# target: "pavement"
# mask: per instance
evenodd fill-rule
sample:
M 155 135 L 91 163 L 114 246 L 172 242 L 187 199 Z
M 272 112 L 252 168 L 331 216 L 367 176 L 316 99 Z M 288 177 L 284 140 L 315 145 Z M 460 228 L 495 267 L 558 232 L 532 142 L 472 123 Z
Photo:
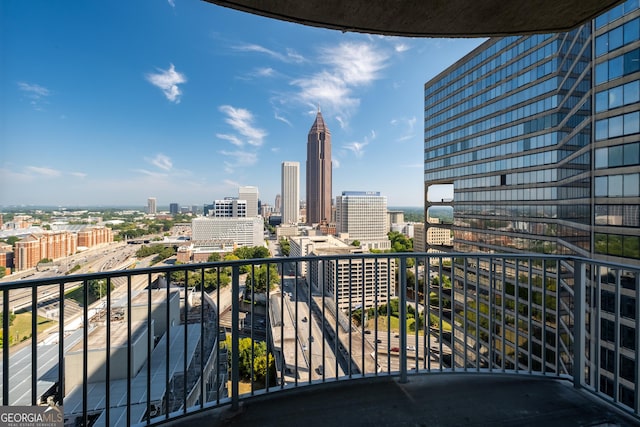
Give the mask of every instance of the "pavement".
M 230 406 L 213 409 L 173 421 L 168 425 L 183 426 L 231 426 L 235 427 L 276 426 L 280 427 L 375 426 L 533 426 L 556 427 L 579 426 L 640 426 L 640 421 L 595 397 L 586 391 L 577 389 L 568 381 L 527 375 L 453 373 L 409 376 L 409 382 L 400 384 L 397 377 L 376 377 L 330 382 L 251 397 L 241 401 L 238 411 L 232 411 Z

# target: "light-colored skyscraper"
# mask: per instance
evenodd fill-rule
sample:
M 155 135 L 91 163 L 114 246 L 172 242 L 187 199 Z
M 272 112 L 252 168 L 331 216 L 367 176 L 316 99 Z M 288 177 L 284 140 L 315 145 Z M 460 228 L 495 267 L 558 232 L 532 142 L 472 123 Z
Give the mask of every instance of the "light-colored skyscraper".
M 325 123 L 321 112 L 318 110 L 315 120 L 308 134 L 307 149 L 306 178 L 306 219 L 307 224 L 320 224 L 322 221 L 331 222 L 332 182 L 331 135 L 329 130 Z
M 337 196 L 336 203 L 337 229 L 338 233 L 348 233 L 348 240 L 352 242 L 356 240 L 372 249 L 390 249 L 390 242 L 387 235 L 388 230 L 387 221 L 387 201 L 386 196 L 381 196 L 379 192 L 349 191 L 343 191 L 341 196 Z
M 157 213 L 157 209 L 156 198 L 154 197 L 149 197 L 147 203 L 147 213 L 151 215 L 155 215 Z
M 254 186 L 243 186 L 239 188 L 239 200 L 246 200 L 247 204 L 246 217 L 254 217 L 259 215 L 258 206 L 258 188 Z
M 281 201 L 282 205 L 281 210 L 283 224 L 295 224 L 298 222 L 300 207 L 300 188 L 299 181 L 300 179 L 299 162 L 286 161 L 282 163 L 281 184 Z
M 275 212 L 280 213 L 281 211 L 281 194 L 277 194 L 275 198 L 275 204 L 274 206 Z

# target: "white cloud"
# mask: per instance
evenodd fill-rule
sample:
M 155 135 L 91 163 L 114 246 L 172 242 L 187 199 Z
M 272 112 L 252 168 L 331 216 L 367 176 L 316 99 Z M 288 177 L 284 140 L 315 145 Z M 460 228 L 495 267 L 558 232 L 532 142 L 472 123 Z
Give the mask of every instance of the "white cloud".
M 402 131 L 402 135 L 395 140 L 398 142 L 403 142 L 411 139 L 415 137 L 415 126 L 417 122 L 417 117 L 413 116 L 409 118 L 392 119 L 390 124 L 394 126 L 401 126 L 403 127 Z
M 40 98 L 45 97 L 50 95 L 50 91 L 46 88 L 37 84 L 32 84 L 24 82 L 18 82 L 18 85 L 21 90 L 28 93 L 32 97 L 39 99 Z
M 41 104 L 46 102 L 45 99 L 51 95 L 50 90 L 44 87 L 37 84 L 28 83 L 24 82 L 17 82 L 18 86 L 21 91 L 25 93 L 27 98 L 30 99 L 30 103 L 33 105 L 36 110 L 41 110 Z
M 166 98 L 170 101 L 176 103 L 180 103 L 180 97 L 182 93 L 178 85 L 186 82 L 187 80 L 185 75 L 176 71 L 174 65 L 170 63 L 170 68 L 167 70 L 158 69 L 159 73 L 150 73 L 146 75 L 146 79 L 152 84 L 162 90 Z
M 355 142 L 349 143 L 345 145 L 344 146 L 345 149 L 352 151 L 357 158 L 361 158 L 362 157 L 364 153 L 364 149 L 369 143 L 365 137 L 365 142 Z
M 157 172 L 151 171 L 144 169 L 133 169 L 132 171 L 140 173 L 157 179 L 163 179 L 168 177 L 168 174 L 164 173 Z
M 257 163 L 258 158 L 256 152 L 249 152 L 240 150 L 236 151 L 227 151 L 223 150 L 219 153 L 227 157 L 231 160 L 224 161 L 225 168 L 225 172 L 230 173 L 234 173 L 237 168 L 241 168 L 240 169 L 252 166 Z
M 271 77 L 275 75 L 275 71 L 273 68 L 269 67 L 261 67 L 263 68 L 258 68 L 255 72 L 256 77 L 257 76 L 264 77 Z
M 70 175 L 83 179 L 87 177 L 87 174 L 82 172 L 71 172 Z
M 383 51 L 376 48 L 373 44 L 345 42 L 340 44 L 337 48 L 333 47 L 321 48 L 320 57 L 323 62 L 332 66 L 336 75 L 348 85 L 354 85 L 356 86 L 369 84 L 378 78 L 380 71 L 387 66 L 388 55 Z
M 283 121 L 281 122 L 285 123 L 291 127 L 293 127 L 289 120 L 288 120 L 280 115 L 279 114 L 278 112 L 274 112 L 274 116 L 276 120 Z
M 334 157 L 332 159 L 332 165 L 333 169 L 337 169 L 340 168 L 340 160 Z
M 169 4 L 172 8 L 175 8 L 175 1 L 173 0 L 167 0 Z
M 410 48 L 407 44 L 403 43 L 397 43 L 394 48 L 397 53 L 401 53 L 406 51 L 410 49 Z
M 57 177 L 61 175 L 62 173 L 58 170 L 46 167 L 28 166 L 25 169 L 29 172 L 39 175 L 45 176 L 48 177 Z
M 235 145 L 240 147 L 244 145 L 243 141 L 236 137 L 237 136 L 226 134 L 216 134 L 216 136 L 220 139 L 226 140 Z
M 250 145 L 258 147 L 262 145 L 267 134 L 265 130 L 255 127 L 254 128 L 253 120 L 254 121 L 252 113 L 248 110 L 241 108 L 237 108 L 227 105 L 223 105 L 218 109 L 222 112 L 227 115 L 225 122 L 230 125 L 239 133 L 246 138 L 246 142 Z M 225 135 L 224 139 L 228 139 L 229 135 Z M 233 145 L 239 145 L 235 141 Z M 239 138 L 236 140 L 240 141 Z
M 255 52 L 265 54 L 276 60 L 287 63 L 300 63 L 305 62 L 305 58 L 292 49 L 286 49 L 286 55 L 269 49 L 263 46 L 256 44 L 244 44 L 234 46 L 233 49 L 238 51 L 245 52 Z
M 144 159 L 146 160 L 150 163 L 161 169 L 166 171 L 170 171 L 171 170 L 173 166 L 172 161 L 169 157 L 161 153 L 158 153 L 154 158 L 150 159 Z
M 346 128 L 349 117 L 360 105 L 360 100 L 355 91 L 357 88 L 369 85 L 381 77 L 381 72 L 388 64 L 388 54 L 383 50 L 377 48 L 373 43 L 355 42 L 344 42 L 337 46 L 323 47 L 319 49 L 319 63 L 327 67 L 309 76 L 295 79 L 290 83 L 299 88 L 298 98 L 304 103 L 312 105 L 319 105 L 324 109 L 341 116 L 341 126 Z

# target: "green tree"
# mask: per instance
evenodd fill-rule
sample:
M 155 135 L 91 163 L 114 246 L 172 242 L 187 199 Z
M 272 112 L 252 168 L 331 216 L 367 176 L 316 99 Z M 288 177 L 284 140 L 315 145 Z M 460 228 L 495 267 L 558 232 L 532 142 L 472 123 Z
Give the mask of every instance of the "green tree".
M 289 256 L 290 252 L 290 244 L 289 240 L 285 238 L 281 238 L 279 241 L 281 253 L 286 256 Z
M 253 377 L 254 383 L 264 386 L 267 376 L 269 376 L 269 380 L 272 385 L 275 381 L 275 360 L 272 354 L 267 354 L 266 342 L 262 342 L 252 341 L 251 338 L 243 338 L 239 340 L 238 367 L 240 378 L 246 380 L 252 380 L 252 366 L 253 368 Z M 227 335 L 225 343 L 227 349 L 231 351 L 231 335 Z
M 353 241 L 352 241 L 351 245 L 355 247 L 360 247 L 361 243 L 359 240 L 355 240 Z
M 216 262 L 221 260 L 221 257 L 219 253 L 213 253 L 208 257 L 207 262 Z
M 254 276 L 250 273 L 246 280 L 246 289 L 258 293 L 263 293 L 267 291 L 267 270 L 269 273 L 268 284 L 270 290 L 279 282 L 279 277 L 276 265 L 272 264 L 263 264 L 256 267 Z
M 107 284 L 105 279 L 94 279 L 87 282 L 90 296 L 90 299 L 97 300 L 101 298 L 106 296 L 107 290 Z M 111 284 L 111 289 L 112 291 L 115 285 Z
M 6 268 L 4 266 L 0 266 L 0 278 L 4 277 L 6 274 Z

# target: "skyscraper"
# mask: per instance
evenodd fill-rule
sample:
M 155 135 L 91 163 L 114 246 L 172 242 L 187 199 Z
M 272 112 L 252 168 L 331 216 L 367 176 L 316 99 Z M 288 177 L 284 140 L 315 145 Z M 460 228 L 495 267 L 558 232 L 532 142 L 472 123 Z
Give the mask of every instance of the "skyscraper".
M 306 212 L 307 222 L 309 225 L 321 223 L 323 221 L 331 222 L 332 180 L 331 143 L 331 135 L 329 130 L 325 123 L 320 110 L 318 110 L 315 120 L 308 134 L 307 149 L 306 178 Z
M 151 215 L 155 215 L 157 211 L 156 200 L 156 198 L 154 197 L 149 197 L 147 203 L 147 213 Z
M 490 39 L 424 85 L 424 168 L 425 190 L 435 184 L 453 184 L 454 252 L 536 252 L 561 255 L 568 254 L 640 266 L 640 142 L 640 12 L 638 1 L 630 0 L 618 5 L 591 22 L 566 33 Z M 491 277 L 496 266 L 487 261 L 470 267 L 453 259 L 455 269 L 463 274 L 489 277 L 475 291 L 481 296 L 478 305 L 489 310 L 476 314 L 482 324 L 490 325 L 493 318 L 509 319 L 506 328 L 490 336 L 480 331 L 473 347 L 488 348 L 497 341 L 504 352 L 499 357 L 479 355 L 484 364 L 511 369 L 555 369 L 569 321 L 558 316 L 538 316 L 536 307 L 559 303 L 562 294 L 578 289 L 576 282 L 561 275 L 534 281 L 536 263 L 501 264 L 500 283 Z M 584 365 L 593 369 L 592 385 L 628 406 L 638 405 L 637 380 L 638 353 L 633 351 L 634 340 L 621 338 L 637 336 L 637 309 L 623 309 L 638 306 L 635 283 L 616 288 L 608 282 L 607 276 L 626 272 L 613 269 L 596 273 L 580 284 L 583 294 L 598 301 L 597 308 L 585 320 L 591 362 Z M 468 326 L 476 323 L 458 301 L 454 302 L 455 325 L 466 325 L 467 329 L 454 327 L 452 334 L 458 345 L 466 345 Z M 528 326 L 516 321 L 526 299 L 532 307 Z M 516 336 L 523 327 L 536 339 L 524 344 Z M 509 289 L 501 299 L 491 295 L 496 288 Z M 626 356 L 612 356 L 618 347 Z M 427 200 L 425 211 L 433 204 Z
M 175 215 L 179 213 L 179 204 L 177 203 L 170 203 L 169 210 L 170 214 Z
M 390 249 L 391 245 L 388 237 L 387 212 L 387 200 L 385 196 L 381 196 L 380 192 L 348 191 L 343 191 L 341 196 L 336 196 L 337 231 L 340 233 L 348 233 L 348 241 L 358 241 L 370 249 L 379 249 L 383 250 Z
M 246 200 L 247 204 L 246 217 L 254 217 L 259 215 L 258 202 L 258 188 L 254 186 L 243 186 L 239 188 L 239 200 Z
M 286 161 L 282 163 L 281 182 L 281 200 L 282 206 L 281 210 L 282 220 L 282 224 L 295 224 L 298 222 L 300 206 L 299 162 Z

